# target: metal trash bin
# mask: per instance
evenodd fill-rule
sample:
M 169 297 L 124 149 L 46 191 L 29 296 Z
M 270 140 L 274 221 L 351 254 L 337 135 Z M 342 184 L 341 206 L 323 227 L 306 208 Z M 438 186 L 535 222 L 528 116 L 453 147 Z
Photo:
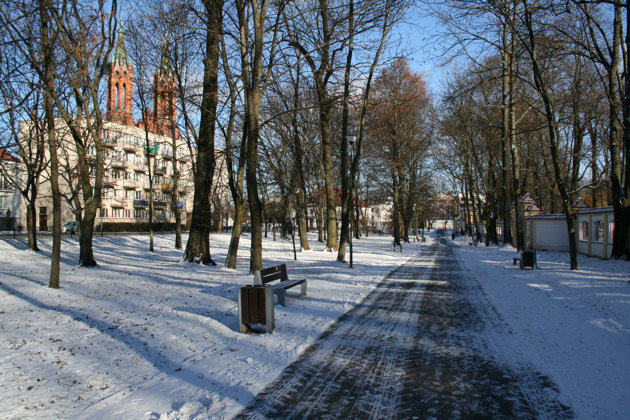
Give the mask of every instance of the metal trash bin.
M 238 302 L 239 332 L 244 333 L 252 331 L 252 325 L 265 325 L 265 332 L 271 332 L 274 328 L 274 315 L 273 288 L 270 286 L 244 286 L 239 288 L 238 293 Z
M 526 267 L 530 267 L 535 270 L 537 268 L 536 251 L 532 250 L 525 250 L 521 252 L 520 265 L 520 269 L 522 270 Z

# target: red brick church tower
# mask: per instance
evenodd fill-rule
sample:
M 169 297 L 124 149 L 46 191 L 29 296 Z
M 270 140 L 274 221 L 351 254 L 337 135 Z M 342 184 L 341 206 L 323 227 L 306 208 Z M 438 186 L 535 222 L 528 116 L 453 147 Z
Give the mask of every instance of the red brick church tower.
M 129 125 L 133 125 L 132 107 L 133 101 L 133 67 L 127 57 L 125 43 L 123 27 L 121 23 L 118 33 L 117 45 L 115 51 L 113 60 L 109 63 L 107 106 L 107 120 L 121 124 Z
M 124 125 L 133 125 L 142 128 L 147 127 L 149 132 L 168 137 L 181 137 L 175 125 L 176 121 L 176 89 L 170 63 L 168 45 L 166 38 L 163 45 L 160 65 L 154 76 L 153 91 L 154 98 L 153 103 L 153 113 L 147 108 L 143 113 L 141 120 L 134 124 L 133 117 L 133 67 L 127 56 L 122 22 L 118 32 L 117 44 L 113 58 L 109 64 L 107 107 L 107 120 Z
M 165 38 L 162 50 L 160 65 L 154 76 L 153 91 L 154 95 L 153 114 L 148 123 L 149 129 L 154 133 L 170 137 L 172 136 L 171 130 L 173 129 L 172 125 L 176 120 L 176 90 L 171 70 L 168 47 L 168 44 Z M 177 136 L 177 131 L 175 127 L 176 134 Z

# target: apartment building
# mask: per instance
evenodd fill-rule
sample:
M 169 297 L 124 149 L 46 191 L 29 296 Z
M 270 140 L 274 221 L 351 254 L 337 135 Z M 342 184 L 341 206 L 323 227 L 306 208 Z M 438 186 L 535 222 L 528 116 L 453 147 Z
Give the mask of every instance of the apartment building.
M 0 231 L 7 230 L 21 229 L 24 222 L 22 215 L 23 211 L 22 200 L 20 192 L 16 187 L 14 183 L 20 179 L 21 169 L 21 160 L 6 150 L 0 147 Z
M 192 161 L 195 151 L 183 139 L 173 123 L 176 119 L 176 94 L 166 47 L 163 51 L 161 62 L 154 76 L 153 93 L 153 110 L 146 109 L 136 123 L 133 118 L 133 66 L 126 54 L 123 28 L 118 33 L 117 47 L 109 64 L 107 83 L 107 113 L 101 133 L 105 151 L 103 186 L 95 223 L 95 231 L 133 231 L 144 230 L 148 227 L 150 198 L 152 198 L 154 227 L 165 229 L 174 228 L 176 208 L 180 213 L 182 224 L 189 227 L 194 193 Z M 82 195 L 79 189 L 78 158 L 74 142 L 63 121 L 58 119 L 60 186 L 62 197 L 62 223 L 76 220 L 76 215 L 82 205 Z M 52 214 L 52 198 L 49 175 L 45 174 L 40 183 L 38 202 L 38 230 L 48 230 Z M 227 184 L 226 167 L 221 161 L 216 164 L 219 173 L 215 175 L 216 185 Z M 96 147 L 88 141 L 87 158 L 90 163 L 96 163 Z M 173 178 L 177 172 L 177 183 Z M 215 184 L 214 190 L 219 190 Z

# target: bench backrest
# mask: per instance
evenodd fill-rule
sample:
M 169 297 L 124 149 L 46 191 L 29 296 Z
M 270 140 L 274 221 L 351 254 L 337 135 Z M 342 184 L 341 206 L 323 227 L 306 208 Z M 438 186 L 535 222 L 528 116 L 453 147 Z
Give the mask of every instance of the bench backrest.
M 272 281 L 279 280 L 283 281 L 288 280 L 288 277 L 286 268 L 286 264 L 281 264 L 273 267 L 265 268 L 261 270 L 257 270 L 254 274 L 254 284 L 259 285 L 264 285 Z

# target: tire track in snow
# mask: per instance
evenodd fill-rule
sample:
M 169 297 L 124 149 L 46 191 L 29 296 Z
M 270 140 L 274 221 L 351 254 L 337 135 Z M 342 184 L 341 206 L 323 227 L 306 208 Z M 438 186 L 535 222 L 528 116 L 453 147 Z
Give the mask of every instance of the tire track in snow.
M 474 416 L 495 417 L 571 417 L 570 413 L 557 402 L 557 396 L 550 392 L 549 381 L 534 373 L 524 373 L 503 365 L 490 354 L 483 333 L 489 322 L 489 312 L 476 307 L 466 296 L 471 291 L 450 248 L 444 240 L 425 248 L 413 259 L 392 272 L 362 303 L 344 315 L 292 364 L 236 418 L 299 418 L 306 417 L 329 418 L 445 418 Z

